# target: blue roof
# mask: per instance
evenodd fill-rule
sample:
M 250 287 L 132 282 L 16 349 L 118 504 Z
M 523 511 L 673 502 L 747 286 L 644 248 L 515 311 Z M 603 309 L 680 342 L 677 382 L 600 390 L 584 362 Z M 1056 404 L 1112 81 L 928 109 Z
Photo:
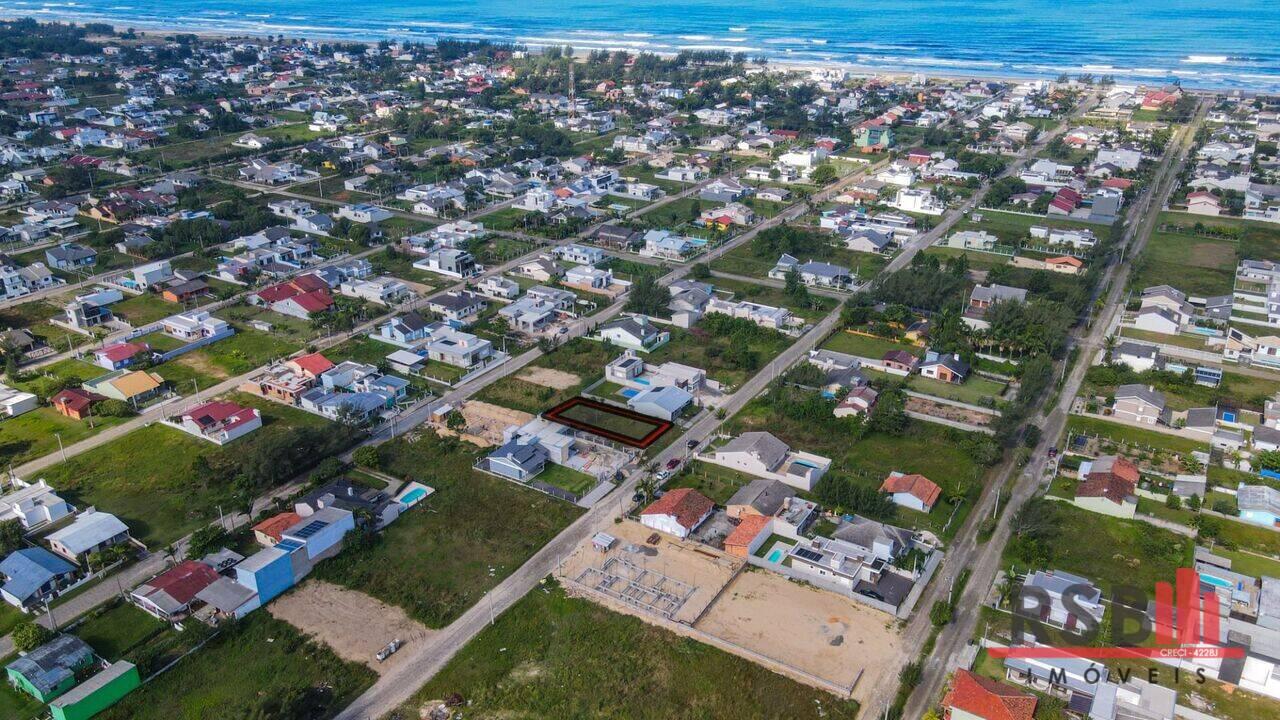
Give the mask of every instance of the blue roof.
M 3 591 L 23 601 L 32 596 L 41 587 L 57 576 L 74 571 L 74 566 L 43 548 L 25 548 L 13 552 L 0 563 L 0 572 L 7 580 L 3 586 Z

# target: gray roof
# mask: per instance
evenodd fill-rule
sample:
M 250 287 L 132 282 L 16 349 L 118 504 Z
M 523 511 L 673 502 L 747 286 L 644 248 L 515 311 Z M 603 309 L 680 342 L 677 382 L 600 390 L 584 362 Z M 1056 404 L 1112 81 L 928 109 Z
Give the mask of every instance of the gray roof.
M 1101 601 L 1101 590 L 1091 581 L 1086 578 L 1066 572 L 1065 571 L 1037 571 L 1028 577 L 1024 583 L 1024 586 L 1039 588 L 1053 595 L 1061 595 L 1069 589 L 1076 586 L 1086 586 L 1092 589 L 1088 596 L 1080 596 L 1085 599 L 1095 603 Z
M 536 443 L 527 444 L 519 441 L 519 439 L 512 439 L 489 455 L 490 458 L 502 458 L 514 463 L 527 471 L 545 463 L 549 458 L 546 450 Z
M 196 594 L 196 598 L 223 612 L 232 612 L 248 601 L 255 595 L 254 591 L 227 577 L 222 577 Z
M 113 681 L 135 668 L 134 664 L 124 660 L 119 660 L 97 673 L 87 680 L 50 702 L 50 707 L 66 707 L 74 705 L 89 697 Z
M 1160 392 L 1149 386 L 1138 384 L 1126 384 L 1118 387 L 1115 393 L 1115 398 L 1118 400 L 1130 398 L 1137 398 L 1142 400 L 1148 404 L 1163 408 L 1165 404 L 1165 396 Z
M 601 327 L 601 331 L 615 329 L 617 329 L 642 340 L 645 340 L 658 334 L 659 330 L 650 323 L 640 321 L 633 317 L 626 317 L 621 319 L 610 322 Z
M 128 530 L 127 526 L 112 514 L 96 511 L 79 516 L 74 523 L 50 535 L 46 539 L 50 541 L 56 541 L 77 555 Z
M 79 638 L 72 635 L 61 634 L 10 663 L 6 667 L 21 674 L 29 683 L 46 695 L 50 693 L 65 680 L 74 676 L 75 670 L 93 659 L 93 650 L 89 645 Z
M 1136 343 L 1132 342 L 1123 341 L 1116 344 L 1113 348 L 1113 356 L 1118 357 L 1125 356 L 1137 358 L 1155 359 L 1158 355 L 1158 349 L 1156 346 Z
M 1261 576 L 1261 590 L 1259 602 L 1259 615 L 1274 618 L 1280 618 L 1280 579 L 1267 576 Z
M 871 549 L 876 542 L 896 543 L 903 550 L 910 545 L 912 538 L 912 532 L 907 530 L 859 516 L 854 516 L 852 520 L 843 524 L 832 536 L 836 539 L 841 540 L 863 548 Z
M 768 468 L 773 469 L 782 462 L 790 449 L 784 442 L 767 432 L 747 432 L 731 440 L 723 446 L 717 449 L 716 453 L 728 453 L 739 452 L 751 454 L 761 461 Z
M 1238 506 L 1241 511 L 1255 511 L 1268 512 L 1280 517 L 1280 491 L 1265 485 L 1248 485 L 1241 483 L 1237 490 L 1237 496 Z
M 1264 425 L 1259 424 L 1254 426 L 1253 431 L 1253 440 L 1255 443 L 1260 442 L 1280 445 L 1280 430 Z
M 971 294 L 971 300 L 983 302 L 1010 301 L 1022 302 L 1026 300 L 1027 290 L 996 284 L 987 286 L 975 286 Z
M 1216 424 L 1217 411 L 1216 407 L 1205 407 L 1203 408 L 1192 408 L 1187 411 L 1185 426 L 1195 428 L 1213 428 Z
M 754 480 L 738 490 L 728 501 L 725 505 L 748 505 L 763 515 L 772 516 L 782 507 L 786 499 L 796 494 L 795 489 L 777 480 L 760 478 Z

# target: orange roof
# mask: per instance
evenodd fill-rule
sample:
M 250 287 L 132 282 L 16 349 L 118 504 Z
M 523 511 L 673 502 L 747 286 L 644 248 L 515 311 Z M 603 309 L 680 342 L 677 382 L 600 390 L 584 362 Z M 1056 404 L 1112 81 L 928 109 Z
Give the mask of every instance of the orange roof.
M 882 492 L 911 494 L 927 506 L 932 506 L 937 500 L 941 492 L 940 487 L 922 475 L 916 474 L 898 474 L 887 477 L 880 488 Z
M 760 515 L 745 515 L 739 524 L 724 540 L 726 549 L 731 546 L 746 547 L 768 526 L 772 518 Z
M 310 354 L 301 356 L 290 361 L 295 366 L 301 371 L 309 374 L 313 376 L 317 376 L 334 367 L 333 363 L 320 353 L 312 353 Z
M 284 531 L 300 522 L 301 518 L 296 512 L 288 511 L 273 516 L 254 525 L 253 530 L 270 537 L 278 543 L 281 539 Z
M 961 669 L 956 671 L 951 688 L 942 704 L 944 708 L 957 709 L 985 720 L 1032 720 L 1037 703 L 1035 696 L 994 680 L 978 676 L 966 670 Z
M 1071 265 L 1075 267 L 1083 267 L 1083 262 L 1077 258 L 1069 256 L 1059 256 L 1061 257 L 1056 257 L 1045 260 L 1046 264 L 1060 264 Z
M 679 488 L 668 492 L 641 512 L 642 515 L 672 515 L 680 525 L 687 529 L 691 529 L 714 508 L 714 502 L 695 490 L 688 488 Z
M 162 386 L 164 382 L 163 378 L 155 373 L 144 371 L 129 372 L 109 382 L 124 398 L 130 398 L 150 392 Z

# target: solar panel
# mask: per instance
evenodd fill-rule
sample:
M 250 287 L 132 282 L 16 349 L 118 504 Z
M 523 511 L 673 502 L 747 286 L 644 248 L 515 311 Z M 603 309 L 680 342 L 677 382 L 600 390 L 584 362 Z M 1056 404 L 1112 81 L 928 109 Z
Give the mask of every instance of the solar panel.
M 305 526 L 299 531 L 291 534 L 297 537 L 305 540 L 318 532 L 327 526 L 328 522 L 316 520 Z
M 802 558 L 813 562 L 817 562 L 821 561 L 823 556 L 818 552 L 805 548 L 799 548 L 794 551 L 794 554 Z

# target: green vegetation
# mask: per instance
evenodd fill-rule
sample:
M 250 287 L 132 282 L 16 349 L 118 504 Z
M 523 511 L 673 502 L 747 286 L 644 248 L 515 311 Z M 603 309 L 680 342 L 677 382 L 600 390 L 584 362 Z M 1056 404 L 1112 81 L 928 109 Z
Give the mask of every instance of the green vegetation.
M 688 330 L 671 326 L 671 341 L 645 355 L 645 361 L 657 364 L 672 361 L 705 370 L 709 378 L 731 387 L 739 385 L 789 346 L 793 339 L 781 333 L 761 327 L 744 318 L 733 318 L 726 315 L 710 314 Z
M 783 253 L 789 254 L 805 262 L 810 260 L 829 263 L 849 268 L 857 279 L 864 280 L 874 277 L 888 262 L 888 258 L 877 254 L 858 252 L 834 245 L 830 236 L 811 231 L 795 229 L 790 226 L 781 226 L 768 229 L 755 236 L 751 242 L 739 246 L 719 257 L 711 265 L 713 270 L 730 274 L 765 278 Z
M 121 602 L 93 615 L 74 628 L 74 634 L 89 644 L 99 656 L 114 662 L 124 657 L 126 652 L 158 633 L 167 629 L 166 625 L 129 602 Z
M 576 338 L 533 362 L 530 366 L 549 368 L 578 375 L 580 381 L 572 387 L 561 389 L 532 383 L 518 378 L 521 373 L 515 373 L 488 385 L 477 394 L 476 399 L 531 413 L 539 413 L 570 398 L 577 396 L 585 385 L 594 380 L 604 365 L 615 358 L 621 351 L 602 343 L 580 338 Z
M 1150 448 L 1156 448 L 1184 454 L 1197 450 L 1208 451 L 1207 443 L 1199 442 L 1191 439 L 1111 422 L 1102 419 L 1071 415 L 1068 420 L 1068 431 L 1075 433 L 1081 433 L 1108 439 L 1114 442 Z
M 348 446 L 356 437 L 316 415 L 251 396 L 235 394 L 234 401 L 260 409 L 264 428 L 223 448 L 161 424 L 146 426 L 42 471 L 45 478 L 78 505 L 91 505 L 115 514 L 130 526 L 133 535 L 156 550 L 216 517 L 219 504 L 225 512 L 242 508 L 262 491 L 289 480 L 324 457 Z
M 592 489 L 597 481 L 595 477 L 561 465 L 548 463 L 543 471 L 535 477 L 538 481 L 555 486 L 580 496 Z
M 422 506 L 409 511 L 378 537 L 348 547 L 342 554 L 316 567 L 318 576 L 402 607 L 411 616 L 431 627 L 442 627 L 454 620 L 582 513 L 578 507 L 471 469 L 480 449 L 424 431 L 414 442 L 402 438 L 378 447 L 380 468 L 393 476 L 415 479 L 437 490 Z
M 625 416 L 585 404 L 579 404 L 568 408 L 560 413 L 561 417 L 588 425 L 638 441 L 642 439 L 655 430 L 658 425 L 658 421 L 644 421 Z
M 864 335 L 851 332 L 837 331 L 823 343 L 822 348 L 838 352 L 876 359 L 880 359 L 888 352 L 894 350 L 904 350 L 913 355 L 922 356 L 922 349 L 916 346 L 883 338 Z
M 7 467 L 10 462 L 15 466 L 58 451 L 60 442 L 63 446 L 69 446 L 109 428 L 125 422 L 128 418 L 116 417 L 95 417 L 90 420 L 80 421 L 62 415 L 49 406 L 43 406 L 17 417 L 8 419 L 3 423 L 3 431 L 0 435 L 0 463 Z
M 265 611 L 260 611 L 239 622 L 228 624 L 201 650 L 181 660 L 179 664 L 98 716 L 104 720 L 220 720 L 224 718 L 330 718 L 373 683 L 374 673 L 362 665 L 341 660 L 324 645 L 310 640 L 288 624 L 274 619 Z
M 1153 591 L 1156 582 L 1172 582 L 1178 568 L 1189 565 L 1193 544 L 1190 539 L 1140 521 L 1119 519 L 1091 512 L 1060 501 L 1035 499 L 1019 510 L 1012 521 L 1012 536 L 1003 556 L 1003 566 L 1021 571 L 1037 569 L 1056 569 L 1081 575 L 1093 581 L 1106 592 L 1114 585 L 1129 585 Z
M 717 290 L 732 292 L 735 300 L 745 300 L 761 304 L 786 308 L 807 321 L 815 322 L 823 317 L 836 307 L 837 301 L 832 298 L 809 293 L 802 303 L 783 289 L 729 278 L 712 278 L 707 281 L 712 283 Z
M 653 626 L 631 616 L 614 613 L 587 600 L 569 598 L 551 582 L 527 595 L 473 640 L 402 708 L 406 717 L 418 717 L 420 705 L 458 693 L 469 702 L 469 713 L 477 717 L 571 717 L 661 719 L 676 717 L 855 718 L 858 706 L 791 680 L 744 659 Z
M 1273 224 L 1223 217 L 1219 218 L 1203 217 L 1165 211 L 1158 216 L 1158 224 L 1134 271 L 1132 284 L 1139 288 L 1160 284 L 1169 284 L 1191 295 L 1212 295 L 1229 294 L 1233 289 L 1235 269 L 1241 259 L 1265 259 L 1280 256 L 1280 229 Z
M 714 501 L 718 505 L 724 505 L 740 489 L 756 479 L 755 477 L 732 469 L 709 463 L 698 461 L 691 461 L 664 487 L 668 489 L 681 488 L 693 488 Z

